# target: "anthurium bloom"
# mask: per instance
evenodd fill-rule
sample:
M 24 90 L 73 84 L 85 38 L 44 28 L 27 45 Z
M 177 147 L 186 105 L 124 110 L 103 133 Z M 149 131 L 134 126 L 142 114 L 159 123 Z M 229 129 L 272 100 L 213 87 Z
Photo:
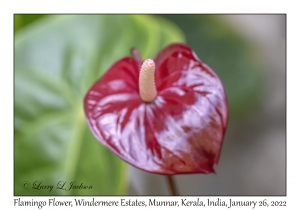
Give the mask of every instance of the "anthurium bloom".
M 194 173 L 212 173 L 218 162 L 228 119 L 228 106 L 226 94 L 221 81 L 214 71 L 204 64 L 190 48 L 183 44 L 176 43 L 168 46 L 160 52 L 154 60 L 146 60 L 143 64 L 136 50 L 133 51 L 133 57 L 126 57 L 116 62 L 90 89 L 87 93 L 84 100 L 84 108 L 88 124 L 95 137 L 103 144 L 125 161 L 136 167 L 149 172 L 166 175 Z

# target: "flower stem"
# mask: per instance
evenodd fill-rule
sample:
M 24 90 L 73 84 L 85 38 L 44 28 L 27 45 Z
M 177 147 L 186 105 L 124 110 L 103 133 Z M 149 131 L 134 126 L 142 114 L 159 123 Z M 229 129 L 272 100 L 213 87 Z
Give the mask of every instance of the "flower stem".
M 178 194 L 175 183 L 172 176 L 167 176 L 169 186 L 172 196 L 177 196 Z
M 139 52 L 136 48 L 132 48 L 131 51 L 131 53 L 133 57 L 137 62 L 139 67 L 143 66 L 142 65 L 142 59 Z

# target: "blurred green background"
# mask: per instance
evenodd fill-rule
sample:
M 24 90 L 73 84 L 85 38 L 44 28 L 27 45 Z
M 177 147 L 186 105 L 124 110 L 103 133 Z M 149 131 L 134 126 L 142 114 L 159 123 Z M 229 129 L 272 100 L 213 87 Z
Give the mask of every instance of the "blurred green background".
M 188 44 L 196 53 L 201 60 L 212 68 L 220 77 L 225 87 L 228 96 L 230 112 L 229 119 L 229 126 L 243 122 L 248 119 L 261 108 L 262 104 L 266 78 L 263 70 L 264 66 L 256 45 L 238 33 L 219 15 L 14 15 L 15 42 L 14 61 L 14 189 L 15 195 L 125 195 L 129 193 L 128 166 L 102 145 L 94 138 L 86 123 L 83 111 L 83 97 L 91 85 L 115 62 L 122 57 L 129 56 L 131 47 L 136 47 L 140 52 L 143 59 L 152 58 L 164 47 L 173 42 L 183 42 Z M 60 181 L 66 182 L 65 186 L 69 186 L 74 180 L 76 185 L 82 184 L 92 189 L 79 189 L 63 190 L 55 188 Z M 53 189 L 43 189 L 49 185 L 54 185 Z

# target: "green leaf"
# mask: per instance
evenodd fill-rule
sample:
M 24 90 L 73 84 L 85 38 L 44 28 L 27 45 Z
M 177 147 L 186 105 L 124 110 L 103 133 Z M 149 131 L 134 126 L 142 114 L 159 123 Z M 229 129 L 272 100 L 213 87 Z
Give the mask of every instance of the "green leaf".
M 141 15 L 49 15 L 18 31 L 15 37 L 15 83 L 14 108 L 15 118 L 14 133 L 15 137 L 14 142 L 14 195 L 126 195 L 126 164 L 117 157 L 94 138 L 87 125 L 83 111 L 83 97 L 91 85 L 115 62 L 122 57 L 130 55 L 130 50 L 133 46 L 139 49 L 143 58 L 152 58 L 164 47 L 172 42 L 184 42 L 184 37 L 177 27 L 171 23 L 161 18 Z M 71 182 L 75 182 L 75 185 L 93 186 L 91 189 L 74 189 L 68 190 Z M 32 189 L 49 186 L 53 186 L 53 189 Z M 62 186 L 64 182 L 66 190 L 58 189 L 56 185 Z
M 38 14 L 34 14 L 30 15 L 24 14 L 15 14 L 14 17 L 14 31 L 16 32 L 22 28 L 30 24 L 31 24 L 44 16 L 46 15 Z

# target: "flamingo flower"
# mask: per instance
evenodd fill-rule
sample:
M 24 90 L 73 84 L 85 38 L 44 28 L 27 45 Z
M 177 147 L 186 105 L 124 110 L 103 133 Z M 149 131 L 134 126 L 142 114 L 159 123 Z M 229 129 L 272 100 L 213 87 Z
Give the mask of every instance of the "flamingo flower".
M 218 162 L 228 119 L 228 106 L 226 94 L 221 81 L 215 72 L 200 60 L 197 56 L 187 45 L 176 43 L 168 46 L 160 52 L 154 60 L 148 59 L 143 62 L 137 50 L 132 50 L 133 57 L 126 57 L 116 62 L 90 89 L 87 93 L 84 100 L 84 107 L 87 121 L 90 128 L 96 138 L 123 160 L 140 169 L 153 173 L 166 175 L 200 173 L 212 173 Z

